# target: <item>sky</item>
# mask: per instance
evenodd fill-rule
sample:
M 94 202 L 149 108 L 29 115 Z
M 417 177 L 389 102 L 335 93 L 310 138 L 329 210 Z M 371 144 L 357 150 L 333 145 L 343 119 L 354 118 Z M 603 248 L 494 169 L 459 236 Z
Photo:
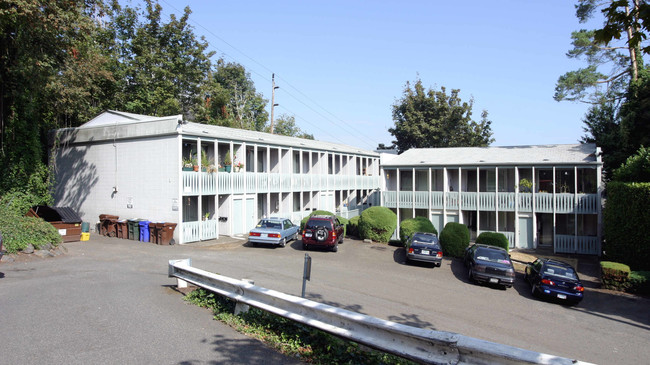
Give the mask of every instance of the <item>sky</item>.
M 494 146 L 557 144 L 577 143 L 584 134 L 582 119 L 588 108 L 585 104 L 552 100 L 556 81 L 563 73 L 585 66 L 582 61 L 567 58 L 571 32 L 583 28 L 592 28 L 600 24 L 580 24 L 575 16 L 574 2 L 566 0 L 514 0 L 414 1 L 410 0 L 340 1 L 256 1 L 159 0 L 166 20 L 170 14 L 181 15 L 185 6 L 191 7 L 190 23 L 196 34 L 204 36 L 217 57 L 244 65 L 259 91 L 271 102 L 271 74 L 276 73 L 275 118 L 282 113 L 295 116 L 298 127 L 319 140 L 342 143 L 373 151 L 381 143 L 389 146 L 394 138 L 387 130 L 394 126 L 391 107 L 402 96 L 406 82 L 421 79 L 425 87 L 459 89 L 462 101 L 474 100 L 473 119 L 479 121 L 482 110 L 487 110 L 492 124 Z

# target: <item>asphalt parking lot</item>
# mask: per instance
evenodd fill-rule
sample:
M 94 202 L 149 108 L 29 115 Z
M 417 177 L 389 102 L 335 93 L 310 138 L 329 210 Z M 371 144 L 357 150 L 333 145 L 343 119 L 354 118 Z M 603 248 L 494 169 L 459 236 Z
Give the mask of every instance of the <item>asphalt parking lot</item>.
M 576 308 L 535 300 L 520 274 L 514 287 L 506 290 L 468 283 L 462 261 L 445 259 L 440 269 L 424 264 L 405 264 L 403 248 L 346 239 L 337 253 L 322 251 L 303 251 L 298 240 L 284 248 L 256 247 L 232 238 L 180 246 L 164 246 L 93 236 L 90 242 L 67 244 L 68 254 L 48 259 L 0 264 L 0 271 L 6 275 L 0 281 L 0 329 L 0 349 L 4 355 L 0 363 L 14 363 L 32 359 L 38 363 L 143 363 L 261 363 L 277 354 L 213 321 L 207 311 L 185 304 L 172 288 L 175 281 L 167 277 L 167 260 L 190 257 L 195 267 L 231 277 L 253 279 L 257 285 L 295 295 L 300 295 L 305 252 L 312 257 L 312 279 L 307 285 L 307 297 L 313 300 L 412 326 L 453 332 L 536 351 L 597 363 L 644 363 L 649 356 L 650 326 L 650 300 L 588 287 L 585 300 Z M 277 363 L 296 361 L 279 356 Z

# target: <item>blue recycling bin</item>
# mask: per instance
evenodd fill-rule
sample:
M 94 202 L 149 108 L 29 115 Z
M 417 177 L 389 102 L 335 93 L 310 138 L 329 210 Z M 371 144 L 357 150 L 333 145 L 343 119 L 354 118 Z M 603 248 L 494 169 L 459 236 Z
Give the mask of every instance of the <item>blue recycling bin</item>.
M 139 236 L 139 240 L 143 242 L 149 242 L 150 237 L 149 230 L 149 225 L 150 221 L 143 220 L 143 221 L 138 222 L 140 235 Z

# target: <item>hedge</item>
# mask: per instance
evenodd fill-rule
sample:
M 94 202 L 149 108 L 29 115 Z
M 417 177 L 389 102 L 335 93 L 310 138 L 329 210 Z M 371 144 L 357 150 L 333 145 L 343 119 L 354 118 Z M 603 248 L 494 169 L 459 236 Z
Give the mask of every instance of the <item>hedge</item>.
M 358 229 L 359 227 L 360 238 L 365 239 L 370 239 L 377 242 L 388 242 L 393 234 L 397 226 L 397 215 L 388 208 L 384 207 L 374 206 L 363 211 L 359 220 Z
M 54 227 L 49 223 L 40 218 L 19 216 L 7 214 L 3 214 L 0 209 L 0 231 L 3 237 L 3 245 L 9 254 L 24 250 L 31 243 L 36 250 L 48 244 L 56 246 L 62 242 L 62 238 Z
M 609 289 L 639 294 L 650 294 L 650 271 L 631 271 L 628 265 L 607 261 L 603 261 L 601 264 L 601 278 L 603 287 Z
M 463 257 L 465 249 L 469 246 L 470 236 L 469 228 L 462 224 L 453 222 L 449 222 L 444 227 L 440 235 L 440 243 L 442 247 L 444 255 L 455 257 Z
M 347 231 L 349 235 L 353 235 L 354 236 L 359 237 L 359 232 L 358 227 L 360 216 L 356 216 L 351 218 L 350 218 L 347 225 Z
M 509 242 L 507 238 L 503 233 L 493 232 L 483 232 L 477 237 L 476 242 L 478 244 L 482 244 L 499 247 L 504 248 L 507 252 L 510 246 Z
M 614 181 L 607 184 L 608 199 L 603 213 L 604 247 L 607 258 L 613 261 L 628 264 L 632 270 L 643 271 L 650 271 L 650 236 L 646 233 L 650 231 L 650 210 L 646 207 L 650 206 L 650 183 L 627 183 Z
M 328 211 L 322 210 L 315 210 L 306 217 L 301 220 L 300 229 L 301 233 L 302 232 L 306 223 L 312 215 L 336 215 L 333 213 Z M 343 223 L 344 231 L 344 236 L 346 236 L 348 221 L 346 218 L 340 216 L 336 216 L 339 220 L 342 225 Z
M 424 217 L 416 217 L 409 219 L 403 220 L 400 224 L 400 231 L 399 229 L 400 239 L 402 244 L 406 244 L 407 237 L 411 236 L 416 232 L 425 232 L 437 234 L 439 233 L 437 231 L 430 220 Z

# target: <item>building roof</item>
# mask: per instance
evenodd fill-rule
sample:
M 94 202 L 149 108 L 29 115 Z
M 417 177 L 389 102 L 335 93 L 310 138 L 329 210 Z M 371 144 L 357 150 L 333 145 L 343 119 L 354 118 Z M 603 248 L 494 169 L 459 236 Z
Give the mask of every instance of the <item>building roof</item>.
M 461 166 L 528 165 L 601 165 L 600 150 L 595 144 L 572 144 L 562 145 L 555 145 L 504 146 L 484 147 L 427 148 L 416 148 L 408 150 L 397 156 L 393 157 L 382 155 L 382 162 L 383 167 Z
M 375 157 L 379 157 L 378 153 L 343 144 L 298 138 L 255 131 L 189 122 L 183 121 L 182 115 L 159 117 L 155 117 L 109 110 L 104 112 L 78 128 L 83 130 L 102 129 L 106 127 L 127 127 L 134 125 L 132 133 L 121 134 L 133 137 L 139 133 L 141 137 L 146 135 L 147 131 L 153 132 L 153 128 L 140 128 L 136 129 L 136 125 L 140 125 L 163 124 L 166 132 L 157 127 L 155 134 L 175 134 L 179 133 L 184 135 L 254 143 L 258 144 L 275 145 L 283 147 L 292 147 L 300 149 L 311 149 L 336 152 L 341 153 L 360 154 Z

